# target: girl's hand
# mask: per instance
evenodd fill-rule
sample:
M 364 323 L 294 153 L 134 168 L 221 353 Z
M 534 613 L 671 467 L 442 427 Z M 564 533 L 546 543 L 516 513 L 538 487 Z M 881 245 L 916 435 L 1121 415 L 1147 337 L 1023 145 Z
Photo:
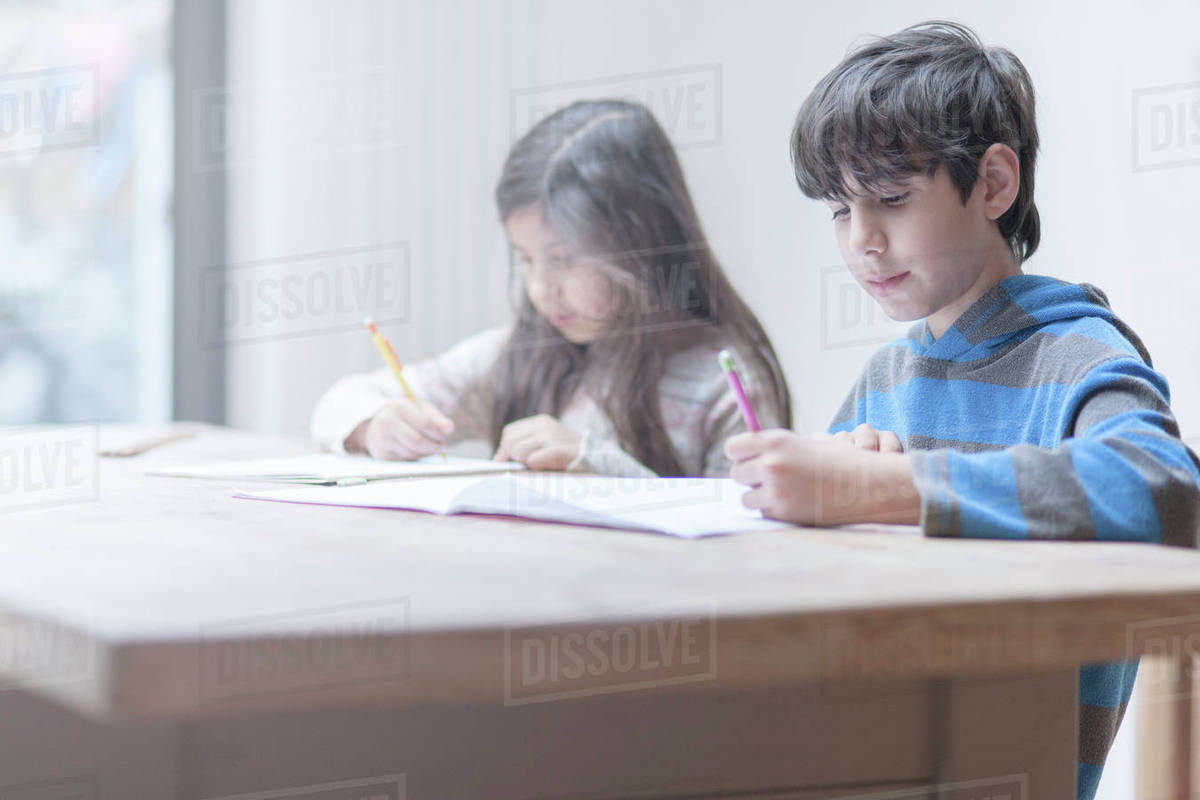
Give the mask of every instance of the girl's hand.
M 511 460 L 521 462 L 528 468 L 533 470 L 564 471 L 577 456 L 583 436 L 564 425 L 557 419 L 547 414 L 539 414 L 506 424 L 503 429 L 494 460 L 501 461 Z
M 370 419 L 361 423 L 345 441 L 345 448 L 351 452 L 364 452 L 375 458 L 389 460 L 411 460 L 439 452 L 444 448 L 447 435 L 453 432 L 454 423 L 435 407 L 429 404 L 417 404 L 405 397 L 392 403 Z
M 733 436 L 725 444 L 725 454 L 735 462 L 730 474 L 731 478 L 752 488 L 742 498 L 747 508 L 760 509 L 765 516 L 804 525 L 834 525 L 859 522 L 888 522 L 917 524 L 920 514 L 920 497 L 914 485 L 908 456 L 849 447 L 831 437 L 819 439 L 804 438 L 790 431 L 776 429 Z
M 852 432 L 841 431 L 833 435 L 832 440 L 850 445 L 859 449 L 884 453 L 903 453 L 903 447 L 897 435 L 890 431 L 878 431 L 866 423 L 858 425 Z

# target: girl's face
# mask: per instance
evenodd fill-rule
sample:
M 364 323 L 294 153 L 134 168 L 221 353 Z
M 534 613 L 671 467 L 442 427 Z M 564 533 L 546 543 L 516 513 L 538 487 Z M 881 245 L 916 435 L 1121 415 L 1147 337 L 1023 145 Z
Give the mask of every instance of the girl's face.
M 588 257 L 560 239 L 545 223 L 539 207 L 517 210 L 505 220 L 505 226 L 529 298 L 537 312 L 572 342 L 583 344 L 593 341 L 605 331 L 613 313 L 613 286 L 595 259 Z

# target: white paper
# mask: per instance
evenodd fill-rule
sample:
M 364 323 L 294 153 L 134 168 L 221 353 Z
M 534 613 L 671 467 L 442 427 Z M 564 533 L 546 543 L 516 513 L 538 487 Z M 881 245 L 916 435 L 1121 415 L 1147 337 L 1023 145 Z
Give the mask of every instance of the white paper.
M 523 465 L 513 462 L 498 462 L 482 459 L 430 456 L 413 461 L 383 461 L 360 455 L 326 453 L 290 457 L 221 462 L 156 468 L 146 475 L 245 481 L 268 481 L 318 484 L 399 478 L 417 478 L 447 475 L 498 473 L 524 469 Z
M 239 497 L 287 502 L 418 510 L 440 513 L 471 513 L 500 514 L 567 523 L 656 532 L 689 538 L 787 527 L 785 523 L 765 519 L 757 512 L 742 507 L 741 499 L 747 488 L 729 479 L 679 478 L 619 478 L 528 473 L 498 477 L 471 477 L 422 479 L 367 484 L 359 486 L 304 488 L 239 493 Z

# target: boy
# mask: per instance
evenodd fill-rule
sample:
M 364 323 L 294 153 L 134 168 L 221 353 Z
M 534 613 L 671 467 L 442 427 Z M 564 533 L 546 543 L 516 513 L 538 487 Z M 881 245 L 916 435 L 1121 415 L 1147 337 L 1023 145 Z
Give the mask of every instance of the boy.
M 1021 273 L 1021 265 L 1039 245 L 1039 219 L 1033 196 L 1037 135 L 1032 82 L 1020 61 L 1007 50 L 983 46 L 971 30 L 955 23 L 935 22 L 917 25 L 853 51 L 816 86 L 799 111 L 792 137 L 793 164 L 801 191 L 829 206 L 841 252 L 855 278 L 894 320 L 925 320 L 874 355 L 835 418 L 830 439 L 807 439 L 783 429 L 735 436 L 726 443 L 733 478 L 751 487 L 743 502 L 769 516 L 805 524 L 883 521 L 919 524 L 927 535 L 1044 539 L 1125 540 L 1195 546 L 1200 508 L 1200 463 L 1182 442 L 1168 403 L 1168 388 L 1138 337 L 1115 316 L 1099 289 Z M 1079 798 L 1092 798 L 1132 687 L 1137 661 L 1089 665 L 1080 674 Z

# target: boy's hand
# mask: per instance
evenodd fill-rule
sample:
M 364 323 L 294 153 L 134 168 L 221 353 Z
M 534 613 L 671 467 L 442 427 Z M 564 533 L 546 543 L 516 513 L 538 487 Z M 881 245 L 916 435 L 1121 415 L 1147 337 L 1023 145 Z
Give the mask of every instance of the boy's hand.
M 840 431 L 832 436 L 834 441 L 849 444 L 859 449 L 887 453 L 903 453 L 903 447 L 897 435 L 890 431 L 878 431 L 868 424 L 864 423 L 856 427 L 852 432 Z
M 520 462 L 532 470 L 564 471 L 579 453 L 582 435 L 564 425 L 557 419 L 547 414 L 539 414 L 511 422 L 503 428 L 494 460 L 501 461 L 511 460 Z
M 364 452 L 375 458 L 390 460 L 411 460 L 439 452 L 444 448 L 446 436 L 454 431 L 454 423 L 435 407 L 429 404 L 418 404 L 406 398 L 401 398 L 358 426 L 344 442 L 348 452 Z
M 731 478 L 752 487 L 743 497 L 745 507 L 762 510 L 764 516 L 804 525 L 833 525 L 862 522 L 918 523 L 920 515 L 920 499 L 912 480 L 908 457 L 900 454 L 872 452 L 847 446 L 831 437 L 819 439 L 804 438 L 790 431 L 777 429 L 732 436 L 725 444 L 725 453 L 734 463 Z

